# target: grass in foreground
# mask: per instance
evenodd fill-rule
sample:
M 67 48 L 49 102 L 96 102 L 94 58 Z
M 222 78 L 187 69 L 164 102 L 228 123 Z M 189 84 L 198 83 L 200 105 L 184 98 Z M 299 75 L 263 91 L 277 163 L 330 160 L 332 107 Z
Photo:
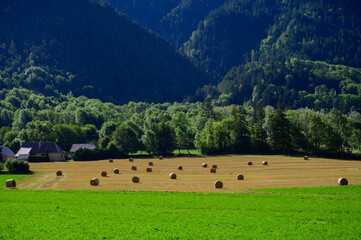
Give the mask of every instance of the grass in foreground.
M 306 188 L 287 188 L 265 189 L 257 189 L 253 191 L 265 193 L 286 194 L 307 195 L 327 195 L 348 196 L 357 196 L 361 197 L 361 186 L 342 186 L 338 187 L 328 187 Z
M 59 191 L 35 191 L 1 190 L 0 195 L 0 239 L 238 239 L 360 239 L 361 233 L 359 226 L 361 219 L 361 185 L 350 187 L 318 188 L 305 190 L 301 189 L 293 189 L 271 190 L 282 194 L 214 194 L 192 193 L 138 192 Z M 349 190 L 351 195 L 346 196 Z M 303 193 L 298 195 L 293 193 Z

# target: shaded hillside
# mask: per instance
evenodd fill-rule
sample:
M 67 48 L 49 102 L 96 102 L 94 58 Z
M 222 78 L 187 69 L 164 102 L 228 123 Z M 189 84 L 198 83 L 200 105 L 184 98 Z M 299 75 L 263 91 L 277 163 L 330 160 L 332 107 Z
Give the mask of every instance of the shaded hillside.
M 187 59 L 178 54 L 168 43 L 133 22 L 127 17 L 118 13 L 111 7 L 106 4 L 88 0 L 81 0 L 73 1 L 69 0 L 61 1 L 34 0 L 34 1 L 7 0 L 2 2 L 0 10 L 0 78 L 2 87 L 21 86 L 48 94 L 53 94 L 57 91 L 64 93 L 71 92 L 75 95 L 84 95 L 108 101 L 121 102 L 126 102 L 130 100 L 147 101 L 180 101 L 188 95 L 192 95 L 198 87 L 203 85 L 206 81 L 206 77 Z
M 150 28 L 158 33 L 196 62 L 202 65 L 208 72 L 217 76 L 219 80 L 233 67 L 253 61 L 259 61 L 263 64 L 279 65 L 292 58 L 316 61 L 320 60 L 332 64 L 340 64 L 355 67 L 361 67 L 360 38 L 360 20 L 361 6 L 357 0 L 348 0 L 344 1 L 332 0 L 317 1 L 311 0 L 296 1 L 288 0 L 223 0 L 217 1 L 189 0 L 171 1 L 173 5 L 165 5 L 157 10 L 153 7 L 149 7 L 148 15 L 158 16 L 147 20 L 152 23 Z M 149 0 L 135 1 L 133 8 L 127 7 L 131 1 L 121 0 L 108 0 L 118 5 L 119 10 L 124 12 L 144 25 L 150 26 L 141 19 L 146 16 L 139 6 L 160 6 L 162 1 Z
M 263 38 L 267 37 L 266 29 L 268 29 L 270 21 L 273 21 L 273 16 L 278 12 L 273 0 L 263 0 L 255 1 L 235 0 L 228 2 L 217 9 L 211 12 L 205 20 L 199 24 L 197 29 L 193 33 L 189 41 L 185 43 L 182 49 L 187 55 L 203 65 L 207 71 L 219 76 L 223 76 L 228 72 L 231 67 L 245 62 L 245 55 L 249 54 L 252 50 L 257 48 Z
M 183 0 L 107 0 L 112 6 L 121 12 L 125 13 L 131 18 L 138 22 L 149 29 L 156 30 L 157 26 L 163 17 L 165 16 Z
M 227 0 L 184 0 L 175 8 L 164 17 L 161 20 L 159 24 L 155 29 L 157 31 L 167 40 L 169 41 L 177 48 L 181 47 L 184 42 L 188 41 L 191 36 L 193 31 L 197 29 L 198 24 L 202 24 L 202 20 L 213 10 L 221 6 Z

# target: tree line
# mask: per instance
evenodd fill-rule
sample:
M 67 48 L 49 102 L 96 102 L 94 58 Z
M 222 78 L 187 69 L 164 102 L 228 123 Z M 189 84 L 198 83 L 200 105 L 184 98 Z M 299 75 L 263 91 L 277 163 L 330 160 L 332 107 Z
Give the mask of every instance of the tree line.
M 289 154 L 296 153 L 329 154 L 333 156 L 344 156 L 345 154 L 356 153 L 361 149 L 361 114 L 355 111 L 343 113 L 335 108 L 329 111 L 321 110 L 317 111 L 305 108 L 295 110 L 286 109 L 280 101 L 277 107 L 263 106 L 249 102 L 243 105 L 217 106 L 216 101 L 206 98 L 203 102 L 189 103 L 165 103 L 159 104 L 139 102 L 130 102 L 124 105 L 116 105 L 112 103 L 104 103 L 99 100 L 62 95 L 58 98 L 39 95 L 24 89 L 15 88 L 11 90 L 4 89 L 0 91 L 0 143 L 9 147 L 16 151 L 20 148 L 22 142 L 49 141 L 56 141 L 64 151 L 69 151 L 72 143 L 84 143 L 89 142 L 97 144 L 103 152 L 97 154 L 104 154 L 115 153 L 122 156 L 134 154 L 141 151 L 150 155 L 160 155 L 170 154 L 175 151 L 196 149 L 202 154 L 253 153 L 270 153 Z

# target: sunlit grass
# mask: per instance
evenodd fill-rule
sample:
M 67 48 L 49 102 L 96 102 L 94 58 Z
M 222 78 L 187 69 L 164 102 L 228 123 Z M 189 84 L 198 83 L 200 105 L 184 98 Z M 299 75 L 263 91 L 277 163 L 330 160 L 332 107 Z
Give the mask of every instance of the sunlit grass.
M 0 190 L 0 212 L 0 239 L 359 239 L 361 234 L 359 226 L 361 219 L 361 194 L 354 194 L 361 191 L 360 185 L 351 188 L 347 187 L 271 190 L 282 194 L 236 194 L 141 192 L 57 191 L 34 191 Z M 349 188 L 353 195 L 344 196 Z

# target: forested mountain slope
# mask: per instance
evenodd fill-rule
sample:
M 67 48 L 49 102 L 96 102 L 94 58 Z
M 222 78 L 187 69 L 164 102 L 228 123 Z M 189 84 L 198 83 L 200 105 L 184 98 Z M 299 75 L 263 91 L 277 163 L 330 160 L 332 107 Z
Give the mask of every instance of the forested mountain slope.
M 356 67 L 361 67 L 361 41 L 360 21 L 361 11 L 359 2 L 355 0 L 339 1 L 327 0 L 322 6 L 319 1 L 291 1 L 269 0 L 231 0 L 213 12 L 201 23 L 183 48 L 187 55 L 204 64 L 208 71 L 215 71 L 222 76 L 232 67 L 253 60 L 258 60 L 265 64 L 275 64 L 282 63 L 286 60 L 295 57 L 307 60 L 319 60 L 334 64 L 341 64 Z
M 226 3 L 217 9 L 212 11 L 203 21 L 198 24 L 198 28 L 194 31 L 190 39 L 184 45 L 181 49 L 190 57 L 204 66 L 208 72 L 220 77 L 224 76 L 233 66 L 246 62 L 245 56 L 250 55 L 251 51 L 257 49 L 262 39 L 267 38 L 267 30 L 274 18 L 279 11 L 275 3 L 277 1 L 263 0 L 254 1 L 248 0 L 233 0 Z
M 131 100 L 160 102 L 161 101 L 182 101 L 187 95 L 193 95 L 197 88 L 207 82 L 207 76 L 199 71 L 188 59 L 180 55 L 165 41 L 155 34 L 148 31 L 132 21 L 124 15 L 117 12 L 110 6 L 102 2 L 87 0 L 55 0 L 51 1 L 43 0 L 22 1 L 18 0 L 3 0 L 0 5 L 0 84 L 2 88 L 6 87 L 21 86 L 50 95 L 56 94 L 57 91 L 64 93 L 71 92 L 75 95 L 84 95 L 118 103 L 127 102 Z
M 361 51 L 361 6 L 358 1 L 353 0 L 341 1 L 335 1 L 327 0 L 322 6 L 320 2 L 310 1 L 303 1 L 299 2 L 285 1 L 278 3 L 279 14 L 273 23 L 268 29 L 267 37 L 260 43 L 258 48 L 252 51 L 247 63 L 233 68 L 229 72 L 218 86 L 217 90 L 225 94 L 232 93 L 231 102 L 241 102 L 249 100 L 260 102 L 264 105 L 275 105 L 279 99 L 294 108 L 304 107 L 332 109 L 337 108 L 347 111 L 352 109 L 361 110 L 361 87 L 360 83 Z
M 157 27 L 154 29 L 157 31 L 167 40 L 172 43 L 175 47 L 179 48 L 192 36 L 192 32 L 197 29 L 197 25 L 202 24 L 203 19 L 209 15 L 211 11 L 221 6 L 227 0 L 183 0 L 180 4 L 165 16 L 161 20 Z
M 149 29 L 156 30 L 157 26 L 163 17 L 165 16 L 180 4 L 181 0 L 107 0 L 112 6 L 121 12 L 126 13 L 130 17 Z
M 290 107 L 332 108 L 336 107 L 346 111 L 353 109 L 361 110 L 361 87 L 359 79 L 361 64 L 361 5 L 358 0 L 325 0 L 321 1 L 307 0 L 300 1 L 284 0 L 238 0 L 218 1 L 184 0 L 173 3 L 173 10 L 164 9 L 162 18 L 158 17 L 151 28 L 177 47 L 207 72 L 213 75 L 214 81 L 197 93 L 204 97 L 211 95 L 216 99 L 221 95 L 219 102 L 224 102 L 241 104 L 246 101 L 258 102 L 264 105 L 276 105 L 279 99 Z M 110 1 L 124 4 L 125 0 L 110 0 Z M 142 0 L 150 4 L 160 1 Z M 137 15 L 135 10 L 132 16 Z

